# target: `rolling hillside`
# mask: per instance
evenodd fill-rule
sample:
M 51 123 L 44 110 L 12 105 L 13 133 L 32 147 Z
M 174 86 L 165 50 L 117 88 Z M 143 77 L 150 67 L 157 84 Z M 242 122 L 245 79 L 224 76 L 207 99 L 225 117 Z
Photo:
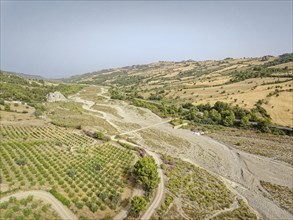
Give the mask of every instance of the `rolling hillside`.
M 157 102 L 163 100 L 167 102 L 177 103 L 188 102 L 195 104 L 203 104 L 208 103 L 213 104 L 217 101 L 222 101 L 227 102 L 234 106 L 250 109 L 259 101 L 266 110 L 271 116 L 273 123 L 280 125 L 292 127 L 293 117 L 292 111 L 293 59 L 293 54 L 284 54 L 277 57 L 269 56 L 265 56 L 258 58 L 243 58 L 239 59 L 227 58 L 223 60 L 218 60 L 196 61 L 190 60 L 178 62 L 158 62 L 145 65 L 135 65 L 126 67 L 110 69 L 75 76 L 67 80 L 70 82 L 86 84 L 107 85 L 117 87 L 121 91 L 131 92 L 137 97 Z

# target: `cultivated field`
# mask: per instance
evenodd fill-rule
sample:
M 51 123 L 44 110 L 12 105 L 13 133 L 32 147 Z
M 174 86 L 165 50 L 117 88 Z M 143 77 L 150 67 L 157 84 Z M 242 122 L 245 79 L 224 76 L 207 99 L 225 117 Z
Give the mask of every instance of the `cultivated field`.
M 33 196 L 28 196 L 28 197 L 20 199 L 16 199 L 15 197 L 10 197 L 8 201 L 1 202 L 0 205 L 0 219 L 7 219 L 22 220 L 29 219 L 42 220 L 40 219 L 52 220 L 59 219 L 59 217 L 57 213 L 52 209 L 50 204 L 46 204 L 41 200 L 36 199 L 35 200 Z
M 88 137 L 70 129 L 65 129 L 50 125 L 36 126 L 21 126 L 15 125 L 0 125 L 1 143 L 0 153 L 1 169 L 1 194 L 9 194 L 19 190 L 26 190 L 37 189 L 48 190 L 64 204 L 76 213 L 78 217 L 96 218 L 96 216 L 102 217 L 106 215 L 114 215 L 119 209 L 121 200 L 129 198 L 130 194 L 127 172 L 134 161 L 134 157 L 131 152 L 110 144 L 100 144 Z

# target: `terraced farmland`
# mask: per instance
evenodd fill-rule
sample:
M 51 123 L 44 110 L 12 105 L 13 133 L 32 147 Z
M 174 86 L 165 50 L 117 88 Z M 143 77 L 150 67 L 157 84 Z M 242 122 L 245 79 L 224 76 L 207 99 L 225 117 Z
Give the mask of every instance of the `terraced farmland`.
M 84 216 L 88 218 L 92 218 L 101 217 L 107 214 L 113 215 L 115 210 L 119 207 L 120 201 L 128 197 L 129 195 L 127 175 L 126 174 L 133 162 L 134 156 L 131 152 L 107 143 L 102 144 L 98 144 L 92 139 L 84 135 L 76 133 L 72 130 L 60 128 L 53 126 L 25 126 L 3 125 L 0 128 L 1 139 L 0 146 L 1 185 L 1 189 L 7 189 L 2 193 L 7 194 L 19 190 L 26 190 L 35 189 L 48 190 L 65 205 L 75 212 L 79 217 Z
M 10 125 L 0 125 L 0 134 L 1 140 L 8 141 L 15 141 L 38 140 L 44 140 L 54 142 L 58 145 L 57 143 L 70 146 L 85 146 L 93 143 L 93 140 L 85 135 L 77 133 L 77 132 L 71 129 L 64 129 L 56 126 L 46 125 L 30 125 L 26 126 Z

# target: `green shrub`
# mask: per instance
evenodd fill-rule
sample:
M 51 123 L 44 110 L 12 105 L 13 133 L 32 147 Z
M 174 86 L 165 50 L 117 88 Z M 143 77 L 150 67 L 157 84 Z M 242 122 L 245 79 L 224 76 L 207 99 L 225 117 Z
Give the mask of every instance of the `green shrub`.
M 80 201 L 76 203 L 76 207 L 79 209 L 82 209 L 84 205 L 82 201 L 81 203 Z
M 7 209 L 9 204 L 9 202 L 7 201 L 0 203 L 0 209 Z
M 11 111 L 10 104 L 9 103 L 5 103 L 4 108 L 5 111 Z
M 102 132 L 98 131 L 97 132 L 96 130 L 95 135 L 94 137 L 100 140 L 103 140 L 104 138 L 104 134 Z
M 23 215 L 19 215 L 21 216 L 16 216 L 14 220 L 26 220 L 27 218 Z M 37 220 L 36 218 L 35 220 Z
M 27 217 L 31 214 L 32 210 L 31 208 L 27 208 L 23 209 L 23 214 L 26 218 Z
M 134 196 L 131 202 L 131 211 L 134 213 L 138 213 L 145 210 L 147 203 L 147 202 L 144 197 L 138 196 Z
M 8 219 L 12 218 L 12 216 L 14 212 L 12 209 L 9 209 L 5 211 L 4 216 L 7 220 Z
M 12 208 L 14 212 L 20 211 L 18 210 L 20 209 L 19 205 L 14 205 Z
M 58 192 L 57 192 L 55 188 L 52 188 L 50 191 L 51 194 L 55 197 L 61 202 L 68 207 L 70 207 L 70 201 L 64 196 Z

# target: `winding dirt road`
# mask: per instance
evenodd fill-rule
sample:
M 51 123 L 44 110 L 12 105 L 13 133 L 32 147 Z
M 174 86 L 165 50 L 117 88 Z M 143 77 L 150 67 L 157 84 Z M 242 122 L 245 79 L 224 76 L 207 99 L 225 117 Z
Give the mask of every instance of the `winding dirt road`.
M 22 199 L 27 197 L 31 195 L 35 197 L 33 198 L 37 198 L 42 200 L 47 203 L 51 204 L 51 207 L 57 212 L 61 219 L 68 220 L 77 220 L 77 218 L 71 210 L 70 210 L 65 206 L 51 194 L 47 192 L 43 191 L 35 190 L 34 191 L 30 191 L 20 192 L 16 193 L 0 199 L 0 202 L 8 201 L 10 197 L 14 197 L 18 199 Z

